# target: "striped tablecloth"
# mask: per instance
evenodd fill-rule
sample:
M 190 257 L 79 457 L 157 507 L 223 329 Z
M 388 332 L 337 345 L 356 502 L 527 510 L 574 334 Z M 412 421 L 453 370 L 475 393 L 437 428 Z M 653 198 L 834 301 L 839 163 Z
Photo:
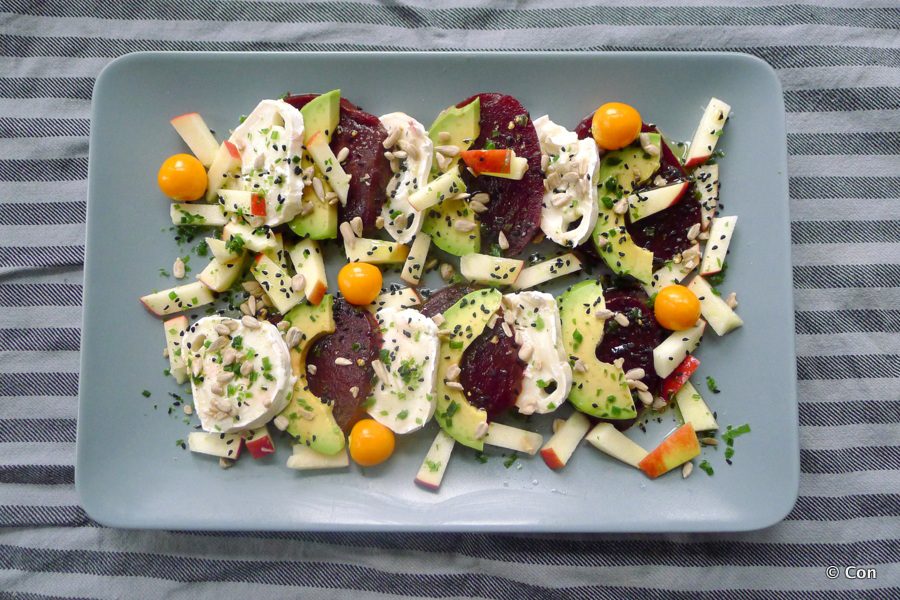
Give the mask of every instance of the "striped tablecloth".
M 840 0 L 771 5 L 723 0 L 616 0 L 601 8 L 584 0 L 527 2 L 467 0 L 455 8 L 437 8 L 427 0 L 335 4 L 196 0 L 123 2 L 104 0 L 0 0 L 0 525 L 0 598 L 363 598 L 388 596 L 534 598 L 900 598 L 900 219 L 900 8 L 895 0 L 871 3 Z M 137 50 L 432 50 L 445 49 L 707 49 L 743 51 L 761 57 L 778 69 L 787 109 L 802 455 L 800 499 L 786 521 L 760 533 L 692 536 L 564 536 L 312 534 L 224 534 L 118 531 L 97 526 L 79 507 L 73 483 L 90 97 L 95 76 L 114 57 Z M 846 566 L 875 567 L 878 579 L 849 580 L 843 571 Z M 832 564 L 842 571 L 835 580 L 827 576 Z

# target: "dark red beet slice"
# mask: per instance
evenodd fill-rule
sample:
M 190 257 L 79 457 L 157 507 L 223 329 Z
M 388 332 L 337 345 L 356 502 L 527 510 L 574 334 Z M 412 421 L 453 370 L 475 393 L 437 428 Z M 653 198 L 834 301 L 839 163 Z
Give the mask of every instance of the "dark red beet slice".
M 308 374 L 310 391 L 320 398 L 333 403 L 334 419 L 346 434 L 353 425 L 365 413 L 361 405 L 369 395 L 373 373 L 370 363 L 377 357 L 382 344 L 380 330 L 374 317 L 366 310 L 352 306 L 340 298 L 335 303 L 333 311 L 335 323 L 335 332 L 316 341 L 307 354 L 307 365 L 315 365 L 315 374 Z M 352 361 L 352 365 L 335 365 L 336 358 L 345 358 Z M 350 390 L 354 387 L 359 388 L 355 398 Z M 363 365 L 359 366 L 358 359 L 362 359 Z
M 459 378 L 468 400 L 475 406 L 486 410 L 490 421 L 513 406 L 519 394 L 526 365 L 518 357 L 518 347 L 513 338 L 506 336 L 502 329 L 502 319 L 499 319 L 492 329 L 487 329 L 471 343 L 464 353 L 460 363 L 461 372 Z M 496 343 L 491 342 L 496 337 Z
M 476 97 L 480 98 L 480 135 L 472 144 L 472 149 L 483 149 L 488 139 L 498 148 L 512 148 L 518 156 L 526 158 L 529 166 L 522 180 L 517 181 L 488 176 L 474 177 L 464 168 L 462 176 L 470 193 L 487 192 L 491 198 L 488 210 L 480 215 L 485 235 L 483 239 L 487 244 L 497 243 L 499 233 L 503 231 L 509 243 L 509 248 L 504 254 L 513 255 L 520 253 L 533 238 L 539 228 L 544 189 L 541 171 L 541 152 L 538 138 L 529 114 L 519 101 L 511 96 L 493 93 L 481 93 L 456 105 L 462 107 L 473 101 Z
M 623 357 L 625 371 L 634 368 L 643 368 L 646 374 L 643 381 L 652 393 L 657 394 L 660 386 L 660 379 L 654 369 L 653 350 L 665 337 L 665 333 L 657 323 L 652 310 L 648 305 L 649 298 L 643 290 L 638 288 L 622 288 L 618 289 L 605 289 L 604 294 L 607 310 L 625 313 L 630 322 L 629 326 L 624 328 L 611 319 L 606 321 L 603 340 L 596 350 L 596 355 L 599 360 L 609 363 Z M 609 421 L 619 428 L 626 429 L 637 419 L 628 421 L 614 420 Z M 643 404 L 636 400 L 635 405 L 639 413 L 643 408 Z
M 430 317 L 442 313 L 454 304 L 464 296 L 476 289 L 474 288 L 460 284 L 445 287 L 431 294 L 427 301 L 423 304 L 420 310 L 425 316 Z
M 351 176 L 347 204 L 339 207 L 341 221 L 348 221 L 358 216 L 362 219 L 364 234 L 369 235 L 375 231 L 375 220 L 380 213 L 386 196 L 385 191 L 392 174 L 389 163 L 385 157 L 383 143 L 387 136 L 387 132 L 377 117 L 362 110 L 342 97 L 340 120 L 329 144 L 336 155 L 344 147 L 349 148 L 349 155 L 343 165 L 344 171 Z M 299 109 L 315 97 L 314 93 L 287 97 L 285 101 Z

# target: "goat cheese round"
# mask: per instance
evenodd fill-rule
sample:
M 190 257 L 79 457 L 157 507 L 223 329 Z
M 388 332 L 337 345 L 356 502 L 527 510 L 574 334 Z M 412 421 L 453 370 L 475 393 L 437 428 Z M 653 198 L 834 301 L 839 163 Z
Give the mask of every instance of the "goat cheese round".
M 520 347 L 519 357 L 526 363 L 521 390 L 516 402 L 519 412 L 523 414 L 542 414 L 552 412 L 567 400 L 572 384 L 572 370 L 562 340 L 560 315 L 555 298 L 551 295 L 543 292 L 527 291 L 503 296 L 504 318 L 512 325 Z
M 397 157 L 398 167 L 388 184 L 386 191 L 386 201 L 383 206 L 381 215 L 384 221 L 384 229 L 399 243 L 409 243 L 421 227 L 422 213 L 414 209 L 409 202 L 409 196 L 427 182 L 431 171 L 433 156 L 433 144 L 423 125 L 411 116 L 401 112 L 395 112 L 381 116 L 380 120 L 388 133 L 388 140 L 393 142 L 388 149 Z
M 232 133 L 230 140 L 237 148 L 241 155 L 241 174 L 223 187 L 248 191 L 265 199 L 266 213 L 262 218 L 266 226 L 273 227 L 291 221 L 301 211 L 304 182 L 299 165 L 303 151 L 304 133 L 303 117 L 299 110 L 282 100 L 262 100 L 253 111 Z
M 599 156 L 596 142 L 591 138 L 579 140 L 577 134 L 553 122 L 545 115 L 533 121 L 541 147 L 545 181 L 545 190 L 542 207 L 541 229 L 549 239 L 563 246 L 575 247 L 587 241 L 596 223 L 598 211 L 597 178 L 599 167 Z
M 260 427 L 276 416 L 288 403 L 296 377 L 292 375 L 289 351 L 278 329 L 267 321 L 258 321 L 258 327 L 249 327 L 239 320 L 220 316 L 208 316 L 200 319 L 190 327 L 185 335 L 182 346 L 191 383 L 195 408 L 203 429 L 210 432 L 229 433 Z
M 438 329 L 434 321 L 414 309 L 385 308 L 375 313 L 382 330 L 383 343 L 379 358 L 372 363 L 376 378 L 372 389 L 371 404 L 367 410 L 371 417 L 400 435 L 420 428 L 430 420 L 434 412 L 436 403 L 434 392 L 436 376 L 436 365 L 439 349 Z

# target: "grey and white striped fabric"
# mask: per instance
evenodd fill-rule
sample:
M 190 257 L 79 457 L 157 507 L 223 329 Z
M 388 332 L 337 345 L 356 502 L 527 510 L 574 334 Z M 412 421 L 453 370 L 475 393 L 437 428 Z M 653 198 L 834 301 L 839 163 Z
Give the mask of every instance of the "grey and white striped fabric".
M 602 8 L 586 2 L 467 0 L 447 9 L 427 0 L 360 1 L 346 4 L 194 0 L 125 2 L 102 0 L 0 0 L 0 525 L 0 598 L 367 598 L 400 596 L 522 598 L 900 598 L 900 239 L 900 8 L 896 2 L 804 1 L 777 5 L 726 0 L 614 0 Z M 752 53 L 775 66 L 784 85 L 788 129 L 802 458 L 800 500 L 784 522 L 760 533 L 694 536 L 525 536 L 125 532 L 98 527 L 78 506 L 73 476 L 90 97 L 95 76 L 115 56 L 138 50 L 435 50 L 444 49 L 722 49 Z M 830 565 L 875 567 L 877 580 L 828 579 Z

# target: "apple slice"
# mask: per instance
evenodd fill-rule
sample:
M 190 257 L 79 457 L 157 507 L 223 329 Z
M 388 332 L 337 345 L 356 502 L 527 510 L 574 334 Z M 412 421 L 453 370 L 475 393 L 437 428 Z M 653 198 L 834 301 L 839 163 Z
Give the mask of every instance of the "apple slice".
M 510 161 L 510 165 L 509 172 L 493 172 L 485 171 L 478 173 L 478 176 L 488 176 L 516 180 L 521 180 L 528 168 L 528 164 L 527 159 L 523 157 L 513 156 Z
M 422 487 L 431 491 L 437 491 L 440 487 L 442 480 L 447 468 L 456 441 L 443 430 L 439 430 L 426 455 L 415 479 L 415 483 Z
M 410 285 L 417 286 L 421 280 L 431 243 L 431 236 L 425 233 L 420 231 L 416 236 L 411 246 L 405 263 L 401 273 L 401 279 Z
M 260 197 L 246 190 L 236 190 L 220 189 L 217 193 L 217 197 L 220 204 L 225 212 L 231 214 L 236 214 L 240 216 L 265 216 L 265 200 L 262 198 L 262 215 L 257 215 L 259 208 L 259 201 Z
M 722 134 L 724 126 L 731 110 L 731 106 L 716 98 L 711 98 L 704 112 L 684 160 L 684 168 L 690 169 L 706 162 L 713 153 L 719 138 Z
M 236 460 L 240 457 L 243 438 L 241 433 L 223 433 L 191 432 L 188 437 L 188 446 L 191 452 L 204 454 Z
M 718 164 L 711 164 L 698 167 L 693 173 L 694 179 L 694 185 L 701 208 L 701 226 L 704 231 L 708 230 L 711 222 L 715 215 L 718 208 L 719 192 L 719 168 Z
M 715 294 L 709 284 L 702 277 L 696 276 L 687 287 L 697 296 L 700 303 L 702 316 L 711 326 L 718 336 L 722 336 L 743 325 L 743 321 L 737 314 L 720 296 Z
M 275 452 L 275 446 L 274 441 L 268 429 L 265 425 L 257 429 L 252 430 L 249 435 L 244 441 L 245 444 L 252 457 L 255 459 L 263 458 L 269 456 Z
M 649 296 L 652 296 L 660 290 L 670 285 L 677 284 L 684 280 L 693 270 L 685 268 L 686 262 L 676 264 L 668 260 L 662 267 L 653 273 L 649 284 L 642 284 L 643 288 Z M 696 251 L 696 255 L 699 256 L 699 244 L 695 244 Z
M 212 164 L 219 147 L 218 143 L 207 125 L 199 113 L 191 112 L 174 117 L 170 120 L 171 124 L 193 153 L 207 169 Z
M 280 314 L 284 315 L 303 300 L 304 295 L 293 291 L 291 285 L 291 276 L 285 267 L 277 263 L 265 254 L 261 253 L 256 255 L 254 262 L 249 271 L 265 291 Z
M 224 226 L 228 221 L 224 211 L 221 205 L 217 204 L 177 203 L 173 203 L 170 207 L 170 217 L 174 225 L 180 225 L 206 227 L 215 227 Z
M 498 257 L 482 254 L 468 254 L 460 258 L 460 272 L 467 279 L 474 282 L 492 286 L 514 285 L 522 271 L 524 266 L 523 260 Z
M 416 210 L 422 212 L 431 207 L 440 203 L 447 198 L 466 192 L 466 186 L 460 177 L 458 169 L 452 169 L 438 177 L 409 196 L 408 203 Z
M 716 430 L 719 428 L 715 417 L 702 397 L 693 385 L 688 380 L 675 395 L 675 401 L 684 422 L 692 425 L 695 431 L 705 431 Z
M 236 252 L 232 249 L 228 248 L 225 241 L 217 238 L 207 237 L 205 241 L 211 252 L 213 257 L 223 262 L 230 262 L 238 259 L 243 255 L 243 251 L 239 252 Z
M 286 467 L 297 470 L 314 470 L 344 468 L 349 466 L 349 458 L 345 447 L 333 455 L 328 455 L 322 454 L 312 449 L 304 444 L 297 444 L 293 446 L 293 455 L 287 459 Z
M 540 449 L 543 442 L 543 438 L 541 434 L 504 425 L 496 422 L 489 423 L 487 435 L 483 438 L 483 443 L 499 447 L 517 451 L 533 455 Z
M 640 462 L 648 455 L 647 451 L 615 428 L 612 424 L 605 422 L 600 422 L 586 435 L 586 440 L 597 449 L 625 463 L 637 468 Z
M 179 386 L 187 381 L 187 370 L 181 348 L 181 342 L 188 327 L 188 317 L 181 315 L 165 321 L 164 325 L 167 353 L 170 366 L 170 371 Z
M 700 454 L 700 447 L 693 425 L 686 423 L 677 429 L 643 459 L 638 466 L 649 477 L 653 479 L 691 460 Z
M 549 259 L 523 269 L 511 287 L 517 290 L 528 289 L 556 278 L 581 270 L 582 264 L 574 253 L 567 253 L 557 257 Z
M 289 248 L 288 253 L 297 274 L 304 275 L 305 295 L 310 304 L 318 305 L 324 296 L 328 286 L 322 251 L 316 241 L 305 237 Z
M 307 151 L 315 164 L 323 180 L 331 186 L 343 206 L 346 205 L 349 189 L 350 176 L 345 171 L 331 149 L 323 132 L 317 132 L 322 135 L 311 134 L 306 143 Z
M 684 195 L 690 185 L 690 181 L 680 181 L 672 184 L 639 192 L 628 196 L 627 201 L 629 205 L 629 214 L 632 223 L 657 213 L 678 203 Z
M 655 370 L 660 377 L 664 378 L 671 374 L 682 362 L 699 344 L 707 323 L 701 319 L 698 325 L 685 330 L 674 332 L 653 350 L 654 364 Z
M 276 251 L 279 247 L 278 240 L 269 228 L 255 229 L 246 224 L 229 222 L 224 226 L 222 238 L 233 249 L 239 248 L 259 253 L 270 252 Z
M 665 403 L 669 403 L 673 397 L 687 382 L 700 365 L 700 360 L 693 356 L 687 356 L 673 372 L 663 380 L 660 389 L 660 396 Z
M 212 303 L 216 297 L 214 293 L 200 281 L 190 283 L 146 295 L 139 299 L 149 311 L 158 316 L 163 316 L 182 312 Z
M 709 232 L 709 239 L 706 245 L 700 267 L 700 275 L 705 277 L 720 272 L 725 262 L 729 246 L 738 220 L 738 216 L 714 217 Z
M 573 412 L 572 414 L 541 449 L 541 456 L 549 468 L 556 470 L 563 468 L 571 457 L 578 445 L 590 428 L 590 422 L 584 414 L 579 412 Z
M 348 262 L 364 262 L 372 264 L 401 264 L 405 262 L 409 252 L 409 246 L 395 242 L 364 238 L 350 237 L 344 236 L 344 248 Z
M 229 177 L 236 172 L 240 172 L 242 164 L 240 152 L 232 142 L 225 140 L 218 149 L 207 173 L 208 181 L 205 199 L 208 203 L 216 200 L 217 194 Z
M 406 287 L 384 291 L 370 304 L 366 306 L 367 310 L 373 314 L 384 308 L 395 308 L 398 310 L 409 308 L 414 308 L 422 304 L 422 300 L 416 290 Z
M 232 287 L 244 271 L 245 263 L 243 254 L 238 260 L 224 262 L 214 257 L 198 276 L 198 280 L 215 292 L 224 292 Z

